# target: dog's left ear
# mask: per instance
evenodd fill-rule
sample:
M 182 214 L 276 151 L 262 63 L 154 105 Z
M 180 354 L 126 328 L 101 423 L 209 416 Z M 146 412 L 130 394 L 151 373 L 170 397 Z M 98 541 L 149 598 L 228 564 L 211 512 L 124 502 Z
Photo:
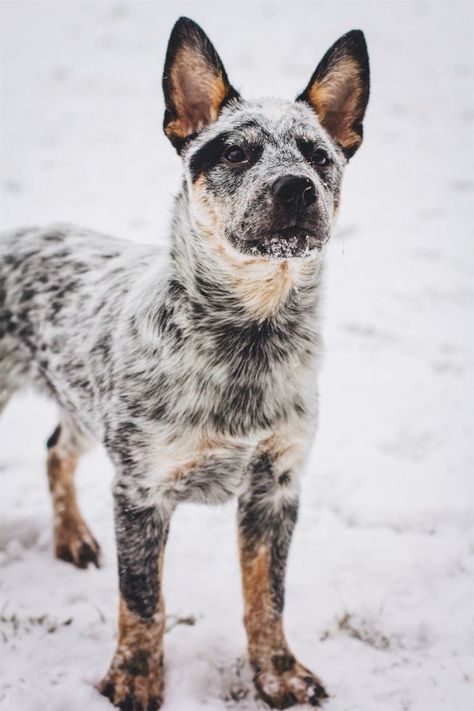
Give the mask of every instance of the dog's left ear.
M 176 23 L 172 31 L 168 46 L 163 77 L 163 87 L 165 103 L 164 131 L 179 153 L 189 138 L 195 135 L 204 127 L 216 120 L 222 108 L 229 100 L 240 97 L 228 81 L 224 66 L 212 44 L 198 24 L 183 16 Z
M 326 53 L 316 69 L 305 91 L 297 97 L 297 101 L 307 102 L 314 109 L 322 125 L 333 139 L 339 144 L 348 160 L 362 143 L 363 130 L 362 123 L 369 97 L 369 61 L 364 34 L 359 30 L 353 30 L 342 36 Z

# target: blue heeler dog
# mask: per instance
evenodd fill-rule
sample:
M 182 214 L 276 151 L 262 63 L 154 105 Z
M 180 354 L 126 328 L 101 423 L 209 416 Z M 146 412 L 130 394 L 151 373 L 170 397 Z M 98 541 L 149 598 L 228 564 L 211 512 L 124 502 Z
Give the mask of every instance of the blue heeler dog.
M 31 382 L 60 403 L 60 423 L 48 442 L 47 470 L 54 509 L 55 555 L 80 567 L 99 562 L 99 547 L 76 506 L 73 478 L 78 458 L 95 440 L 103 443 L 115 466 L 114 499 L 120 587 L 120 619 L 117 651 L 99 690 L 123 711 L 153 711 L 162 705 L 164 604 L 161 592 L 162 560 L 171 516 L 179 501 L 219 503 L 238 495 L 238 523 L 249 656 L 258 693 L 270 706 L 282 709 L 298 703 L 318 704 L 327 695 L 320 681 L 291 655 L 282 624 L 286 559 L 298 509 L 298 481 L 317 423 L 317 374 L 321 351 L 319 314 L 325 250 L 337 212 L 343 168 L 362 142 L 362 122 L 369 95 L 368 57 L 363 34 L 357 30 L 345 34 L 327 52 L 296 102 L 277 100 L 245 101 L 229 83 L 221 60 L 201 28 L 184 17 L 176 23 L 169 42 L 163 78 L 165 105 L 164 131 L 184 161 L 184 182 L 175 204 L 169 253 L 65 225 L 17 230 L 3 235 L 0 243 L 0 409 L 25 382 Z

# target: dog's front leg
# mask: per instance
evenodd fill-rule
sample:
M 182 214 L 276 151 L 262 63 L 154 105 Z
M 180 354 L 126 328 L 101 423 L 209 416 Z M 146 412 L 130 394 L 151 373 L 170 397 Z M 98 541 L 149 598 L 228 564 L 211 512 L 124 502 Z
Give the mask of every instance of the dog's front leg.
M 288 551 L 298 511 L 298 498 L 297 469 L 301 461 L 299 445 L 293 445 L 276 438 L 272 438 L 260 447 L 251 463 L 246 481 L 246 487 L 239 501 L 239 536 L 245 607 L 244 621 L 247 633 L 250 662 L 254 671 L 254 680 L 258 693 L 273 708 L 284 709 L 298 703 L 308 703 L 316 707 L 327 695 L 319 679 L 295 659 L 286 642 L 282 621 L 284 602 L 284 581 Z
M 171 508 L 166 502 L 152 508 L 139 508 L 124 494 L 115 492 L 116 535 L 118 555 L 120 598 L 118 644 L 109 671 L 100 686 L 101 693 L 110 699 L 112 703 L 124 711 L 155 711 L 160 708 L 163 696 L 163 637 L 165 622 L 164 602 L 161 590 L 163 556 L 168 531 Z

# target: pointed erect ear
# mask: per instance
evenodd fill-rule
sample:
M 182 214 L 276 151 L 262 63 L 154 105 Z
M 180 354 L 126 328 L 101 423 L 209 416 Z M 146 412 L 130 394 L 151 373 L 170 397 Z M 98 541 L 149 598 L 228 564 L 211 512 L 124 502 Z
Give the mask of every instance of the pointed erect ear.
M 164 131 L 179 153 L 187 140 L 216 119 L 222 107 L 230 100 L 240 97 L 229 83 L 222 62 L 207 36 L 197 24 L 190 19 L 182 17 L 176 23 L 172 31 L 168 46 L 163 77 L 163 87 L 165 103 Z
M 296 100 L 308 103 L 314 109 L 322 125 L 333 139 L 339 144 L 348 159 L 352 156 L 362 142 L 363 129 L 362 123 L 369 96 L 369 63 L 365 39 L 361 30 L 353 30 L 342 36 L 326 53 L 314 73 L 306 89 Z

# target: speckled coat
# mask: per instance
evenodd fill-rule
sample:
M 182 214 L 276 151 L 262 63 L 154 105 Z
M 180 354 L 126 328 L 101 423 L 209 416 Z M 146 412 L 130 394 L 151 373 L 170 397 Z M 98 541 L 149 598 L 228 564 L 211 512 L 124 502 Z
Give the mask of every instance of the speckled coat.
M 330 48 L 298 101 L 244 101 L 228 82 L 222 63 L 201 28 L 184 18 L 173 29 L 165 66 L 165 132 L 184 160 L 184 182 L 175 204 L 170 249 L 163 252 L 67 225 L 22 229 L 3 234 L 0 240 L 0 410 L 22 384 L 31 383 L 55 399 L 61 409 L 60 424 L 48 442 L 48 473 L 55 514 L 56 555 L 82 567 L 99 561 L 99 547 L 80 514 L 74 495 L 73 474 L 78 457 L 95 441 L 102 441 L 115 465 L 114 495 L 121 598 L 118 648 L 100 691 L 121 709 L 158 709 L 162 700 L 164 606 L 160 585 L 163 551 L 172 511 L 181 500 L 222 503 L 235 494 L 239 499 L 239 532 L 249 651 L 258 693 L 271 705 L 281 709 L 298 702 L 319 703 L 326 694 L 319 680 L 293 658 L 283 634 L 284 570 L 298 503 L 298 480 L 317 422 L 317 372 L 321 354 L 320 307 L 325 251 L 337 209 L 343 168 L 362 140 L 362 120 L 368 97 L 368 65 L 363 33 L 351 31 Z

